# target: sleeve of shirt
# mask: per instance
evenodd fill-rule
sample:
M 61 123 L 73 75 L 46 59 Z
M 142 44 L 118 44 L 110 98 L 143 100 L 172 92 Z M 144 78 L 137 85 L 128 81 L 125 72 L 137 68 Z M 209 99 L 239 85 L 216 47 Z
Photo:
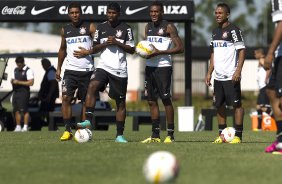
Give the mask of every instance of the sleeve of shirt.
M 28 69 L 26 75 L 27 73 L 27 80 L 35 79 L 34 78 L 34 73 L 30 68 Z
M 15 71 L 14 69 L 11 75 L 11 79 L 15 79 Z
M 128 27 L 127 30 L 127 36 L 125 44 L 130 46 L 133 47 L 135 46 L 135 43 L 132 29 L 130 28 L 132 27 Z
M 273 0 L 272 5 L 272 20 L 273 22 L 277 22 L 282 21 L 282 1 L 278 0 Z
M 241 30 L 237 28 L 236 28 L 232 30 L 231 29 L 232 39 L 234 43 L 234 45 L 237 50 L 242 49 L 246 48 L 245 47 L 244 41 Z
M 96 46 L 94 45 L 100 44 L 100 35 L 99 37 L 100 33 L 100 28 L 98 25 L 97 28 L 96 28 L 93 40 L 93 46 Z
M 54 70 L 50 70 L 47 75 L 48 81 L 55 80 L 56 80 L 55 74 L 56 76 L 56 74 Z

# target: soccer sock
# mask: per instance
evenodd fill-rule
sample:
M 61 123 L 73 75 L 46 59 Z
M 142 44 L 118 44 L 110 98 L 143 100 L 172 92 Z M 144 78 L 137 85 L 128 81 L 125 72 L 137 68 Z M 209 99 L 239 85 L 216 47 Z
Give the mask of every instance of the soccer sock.
M 221 134 L 224 128 L 225 129 L 227 127 L 226 123 L 222 125 L 219 124 L 218 126 L 219 130 L 219 135 L 221 135 Z
M 236 123 L 235 128 L 236 131 L 235 136 L 237 136 L 242 140 L 243 126 L 244 125 L 237 125 Z
M 24 124 L 23 128 L 26 129 L 28 128 L 28 125 L 26 124 Z
M 86 107 L 86 113 L 85 111 L 86 119 L 87 121 L 88 119 L 91 123 L 94 115 L 94 112 L 95 108 L 93 107 Z
M 278 142 L 282 142 L 282 120 L 278 121 L 276 121 L 277 129 L 277 134 L 276 132 Z
M 158 119 L 152 119 L 152 138 L 160 138 L 160 120 Z
M 167 135 L 173 138 L 174 136 L 174 123 L 168 123 L 167 126 L 168 126 L 167 131 Z
M 117 136 L 122 135 L 123 135 L 124 129 L 125 121 L 116 121 L 117 132 Z
M 260 109 L 257 110 L 258 123 L 257 128 L 260 129 L 261 129 L 262 125 L 262 110 Z
M 71 119 L 64 119 L 65 126 L 65 130 L 71 132 Z

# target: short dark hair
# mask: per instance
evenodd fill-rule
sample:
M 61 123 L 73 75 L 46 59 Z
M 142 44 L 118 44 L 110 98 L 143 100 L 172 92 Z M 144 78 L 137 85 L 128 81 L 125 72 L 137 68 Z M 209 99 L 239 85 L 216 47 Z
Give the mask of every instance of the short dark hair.
M 44 57 L 41 61 L 41 63 L 46 65 L 51 66 L 51 63 L 49 59 L 45 58 Z
M 150 5 L 150 9 L 152 6 L 159 6 L 162 13 L 164 11 L 163 8 L 163 3 L 159 1 L 155 1 Z
M 218 6 L 216 7 L 223 7 L 226 11 L 226 12 L 230 14 L 230 7 L 225 3 L 220 3 L 216 5 Z
M 16 63 L 24 63 L 24 57 L 22 56 L 17 56 L 15 60 Z
M 80 4 L 76 2 L 71 2 L 73 3 L 69 4 L 68 9 L 68 14 L 71 8 L 78 8 L 80 10 L 80 14 L 82 12 L 81 5 Z
M 121 8 L 119 4 L 115 2 L 113 2 L 107 5 L 107 11 L 109 9 L 113 10 L 117 12 L 120 12 Z

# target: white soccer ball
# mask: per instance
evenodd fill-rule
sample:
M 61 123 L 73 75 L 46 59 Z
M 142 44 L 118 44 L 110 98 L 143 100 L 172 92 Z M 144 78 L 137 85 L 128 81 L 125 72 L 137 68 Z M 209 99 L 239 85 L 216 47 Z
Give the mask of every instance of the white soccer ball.
M 234 129 L 236 128 L 231 127 L 227 127 L 221 132 L 221 136 L 220 134 L 222 140 L 224 141 L 222 142 L 230 142 L 234 139 L 236 130 Z
M 138 55 L 144 58 L 145 58 L 150 54 L 152 53 L 154 49 L 150 42 L 149 42 L 145 40 L 141 41 L 137 44 L 137 45 L 135 50 Z
M 86 129 L 78 129 L 75 133 L 74 137 L 75 141 L 79 143 L 83 143 L 87 142 L 92 139 L 92 133 L 89 129 L 85 128 Z
M 173 180 L 177 177 L 179 169 L 179 164 L 175 156 L 171 153 L 167 151 L 159 151 L 152 153 L 147 159 L 144 164 L 143 168 L 143 172 L 147 181 L 155 184 L 169 182 Z

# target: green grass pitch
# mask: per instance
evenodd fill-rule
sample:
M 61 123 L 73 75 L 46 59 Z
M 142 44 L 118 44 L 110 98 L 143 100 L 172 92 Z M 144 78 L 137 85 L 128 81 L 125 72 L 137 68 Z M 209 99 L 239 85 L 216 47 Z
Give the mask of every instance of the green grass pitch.
M 246 126 L 243 139 L 244 143 L 236 145 L 226 144 L 216 145 L 211 143 L 217 134 L 216 128 L 214 131 L 192 132 L 175 132 L 176 142 L 168 145 L 163 143 L 147 144 L 141 144 L 140 141 L 150 136 L 150 131 L 151 127 L 146 125 L 141 125 L 139 131 L 133 133 L 131 124 L 129 120 L 126 125 L 125 136 L 130 142 L 126 144 L 114 143 L 115 131 L 115 126 L 111 125 L 109 131 L 93 131 L 93 139 L 91 142 L 80 144 L 74 141 L 60 142 L 59 139 L 63 131 L 63 127 L 60 127 L 59 131 L 49 132 L 46 127 L 41 131 L 28 132 L 24 133 L 4 132 L 0 132 L 0 184 L 65 184 L 95 184 L 142 184 L 146 183 L 142 171 L 143 164 L 148 155 L 155 151 L 162 150 L 166 150 L 175 154 L 180 163 L 180 172 L 175 184 L 216 184 L 220 183 L 237 184 L 250 184 L 281 183 L 281 167 L 282 155 L 274 155 L 264 153 L 264 148 L 273 141 L 276 132 L 251 132 L 249 123 Z M 161 132 L 162 140 L 165 136 L 166 132 Z

